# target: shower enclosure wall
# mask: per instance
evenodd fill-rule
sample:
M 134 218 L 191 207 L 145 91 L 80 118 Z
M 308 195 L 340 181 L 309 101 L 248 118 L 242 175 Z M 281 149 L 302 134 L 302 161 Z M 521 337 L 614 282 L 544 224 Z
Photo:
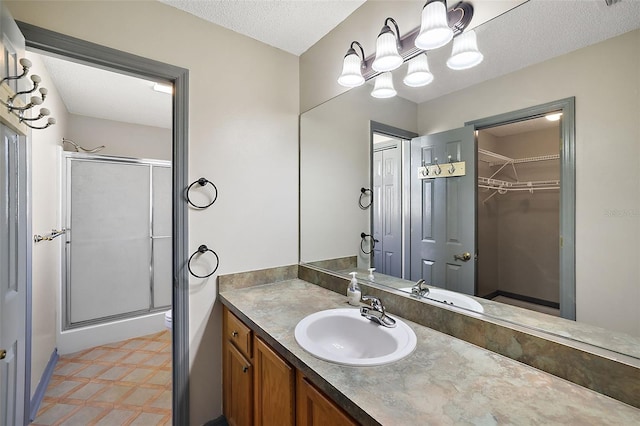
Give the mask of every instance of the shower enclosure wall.
M 82 341 L 91 340 L 85 343 L 70 343 L 72 350 L 79 350 L 79 346 L 93 346 L 118 339 L 127 338 L 162 330 L 164 312 L 171 308 L 171 257 L 172 253 L 171 202 L 171 163 L 167 161 L 136 159 L 64 152 L 63 157 L 63 220 L 66 230 L 63 258 L 63 270 L 61 299 L 61 336 L 83 333 Z

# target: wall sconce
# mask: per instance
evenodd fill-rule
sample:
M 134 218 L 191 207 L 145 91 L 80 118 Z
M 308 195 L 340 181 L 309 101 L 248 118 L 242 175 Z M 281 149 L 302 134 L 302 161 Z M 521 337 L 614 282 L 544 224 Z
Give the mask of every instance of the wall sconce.
M 376 98 L 389 98 L 394 97 L 397 93 L 394 87 L 392 73 L 390 72 L 386 72 L 377 76 L 375 82 L 374 88 L 370 95 Z
M 376 71 L 381 72 L 385 72 L 392 71 L 400 67 L 404 61 L 398 50 L 401 48 L 400 35 L 398 26 L 395 20 L 390 17 L 386 19 L 376 42 L 376 57 L 372 64 L 372 68 Z M 387 22 L 391 22 L 394 26 L 396 31 L 393 33 Z
M 422 87 L 432 82 L 434 78 L 433 74 L 429 71 L 428 61 L 426 53 L 422 53 L 409 60 L 407 74 L 403 80 L 404 84 L 411 87 Z
M 451 57 L 446 62 L 448 67 L 454 70 L 462 70 L 471 68 L 479 64 L 483 61 L 483 54 L 478 50 L 477 43 L 477 39 L 475 31 L 471 30 L 471 31 L 463 33 L 454 38 Z
M 41 77 L 35 74 L 30 77 L 32 84 L 32 88 L 28 90 L 14 92 L 6 82 L 13 80 L 19 80 L 27 76 L 32 64 L 28 59 L 22 58 L 19 62 L 23 69 L 21 74 L 13 76 L 8 76 L 0 80 L 0 89 L 2 96 L 6 96 L 6 101 L 0 97 L 0 103 L 7 108 L 6 112 L 3 108 L 0 118 L 3 122 L 23 134 L 27 134 L 25 130 L 20 128 L 21 124 L 33 129 L 44 129 L 56 123 L 56 119 L 52 117 L 48 118 L 46 123 L 40 126 L 34 125 L 36 121 L 41 119 L 50 115 L 50 111 L 46 108 L 41 108 L 38 115 L 34 117 L 26 117 L 25 112 L 30 110 L 36 106 L 41 105 L 45 100 L 48 93 L 47 89 L 43 87 L 39 88 L 41 81 Z M 41 96 L 31 96 L 30 101 L 26 104 L 20 100 L 20 96 L 35 93 L 37 90 Z M 17 124 L 12 116 L 12 115 L 17 118 Z
M 420 31 L 415 40 L 415 46 L 423 50 L 432 50 L 444 46 L 452 40 L 454 33 L 448 23 L 446 0 L 434 0 L 426 3 L 422 10 L 421 25 Z
M 357 87 L 361 85 L 365 82 L 362 72 L 366 67 L 364 51 L 360 43 L 356 41 L 353 41 L 344 58 L 342 72 L 338 79 L 339 84 L 345 87 Z M 358 46 L 362 55 L 360 58 L 354 48 L 354 45 Z

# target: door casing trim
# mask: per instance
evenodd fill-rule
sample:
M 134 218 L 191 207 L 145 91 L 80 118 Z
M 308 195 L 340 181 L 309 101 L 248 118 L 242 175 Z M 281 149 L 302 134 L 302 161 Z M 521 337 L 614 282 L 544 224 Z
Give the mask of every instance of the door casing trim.
M 188 209 L 183 192 L 188 184 L 188 108 L 189 70 L 128 53 L 48 30 L 24 22 L 16 21 L 25 38 L 26 49 L 55 55 L 91 66 L 110 70 L 137 77 L 141 77 L 173 84 L 172 151 L 173 174 L 172 178 L 173 250 L 173 298 L 172 369 L 172 409 L 173 425 L 189 425 L 189 314 L 188 272 L 185 266 L 188 258 Z M 31 330 L 27 329 L 27 338 L 30 339 Z

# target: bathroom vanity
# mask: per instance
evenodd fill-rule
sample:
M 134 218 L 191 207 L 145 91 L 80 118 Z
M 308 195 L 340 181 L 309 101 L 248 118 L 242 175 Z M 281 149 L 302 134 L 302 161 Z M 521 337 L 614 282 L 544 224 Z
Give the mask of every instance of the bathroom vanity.
M 491 351 L 405 319 L 417 336 L 417 345 L 413 353 L 393 363 L 368 367 L 345 366 L 321 360 L 304 351 L 294 339 L 294 330 L 298 322 L 309 315 L 322 310 L 349 307 L 343 294 L 303 280 L 284 275 L 277 278 L 264 274 L 253 275 L 235 274 L 232 280 L 219 276 L 219 299 L 225 307 L 223 340 L 224 352 L 224 385 L 225 415 L 234 424 L 263 424 L 262 420 L 276 415 L 278 424 L 361 424 L 367 425 L 440 424 L 512 424 L 521 423 L 544 424 L 640 424 L 640 410 L 629 405 Z M 401 318 L 398 312 L 390 311 L 390 315 Z M 327 420 L 335 414 L 340 420 Z M 278 407 L 275 413 L 268 412 L 273 407 Z M 402 297 L 388 294 L 387 298 Z

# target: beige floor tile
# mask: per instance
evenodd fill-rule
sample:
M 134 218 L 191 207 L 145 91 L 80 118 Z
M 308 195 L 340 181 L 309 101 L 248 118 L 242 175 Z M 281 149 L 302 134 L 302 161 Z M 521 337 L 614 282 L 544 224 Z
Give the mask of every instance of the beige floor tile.
M 113 366 L 96 377 L 102 380 L 114 380 L 112 381 L 118 380 L 122 377 L 129 373 L 132 369 L 131 367 L 121 366 Z
M 78 358 L 78 359 L 85 360 L 95 360 L 99 358 L 103 355 L 108 352 L 108 349 L 104 349 L 100 347 L 98 347 L 86 353 L 79 357 Z
M 85 365 L 85 368 L 81 370 L 74 373 L 72 377 L 82 378 L 86 378 L 90 379 L 95 378 L 99 376 L 104 372 L 109 369 L 109 365 L 93 364 Z
M 149 358 L 154 355 L 152 353 L 140 352 L 131 352 L 129 356 L 126 357 L 120 361 L 121 364 L 125 364 L 138 365 L 142 363 L 148 358 Z
M 122 398 L 125 394 L 134 388 L 131 386 L 126 386 L 118 384 L 112 384 L 103 392 L 97 395 L 93 399 L 93 401 L 111 403 L 115 403 Z
M 96 423 L 96 426 L 108 426 L 121 425 L 125 424 L 128 420 L 132 419 L 137 413 L 131 410 L 113 409 L 105 416 Z
M 143 361 L 141 365 L 159 367 L 171 361 L 171 355 L 167 354 L 157 354 Z
M 152 401 L 149 405 L 156 408 L 171 410 L 172 406 L 172 391 L 166 390 L 161 393 L 159 397 Z
M 143 388 L 136 388 L 132 393 L 122 400 L 122 404 L 131 405 L 142 406 L 152 399 L 159 395 L 162 391 L 157 389 Z
M 76 390 L 72 393 L 66 396 L 66 398 L 73 399 L 85 400 L 85 401 L 89 399 L 93 396 L 98 392 L 104 389 L 107 385 L 100 383 L 87 383 L 80 388 Z
M 34 424 L 41 425 L 53 425 L 61 419 L 70 414 L 70 413 L 79 407 L 75 405 L 65 404 L 54 404 L 48 409 L 43 411 L 38 415 L 34 421 Z
M 164 419 L 165 415 L 153 413 L 148 413 L 142 412 L 131 424 L 131 426 L 142 426 L 161 425 L 164 423 Z
M 73 362 L 65 362 L 67 363 L 58 364 L 55 369 L 54 375 L 67 376 L 71 375 L 76 372 L 82 368 L 86 367 L 86 364 Z
M 139 383 L 145 383 L 148 378 L 154 373 L 155 369 L 143 368 L 139 367 L 134 369 L 120 380 L 126 382 Z
M 130 354 L 130 351 L 125 350 L 111 349 L 108 351 L 99 358 L 99 361 L 106 362 L 116 362 L 116 363 L 120 361 Z
M 85 426 L 91 423 L 98 417 L 103 415 L 108 410 L 99 407 L 83 406 L 71 416 L 61 423 L 60 426 Z
M 171 383 L 172 377 L 172 372 L 169 370 L 158 370 L 147 382 L 148 384 L 165 385 Z
M 76 381 L 65 380 L 53 386 L 48 387 L 45 393 L 45 397 L 52 398 L 58 398 L 66 394 L 71 391 L 75 388 L 79 387 L 84 383 Z

